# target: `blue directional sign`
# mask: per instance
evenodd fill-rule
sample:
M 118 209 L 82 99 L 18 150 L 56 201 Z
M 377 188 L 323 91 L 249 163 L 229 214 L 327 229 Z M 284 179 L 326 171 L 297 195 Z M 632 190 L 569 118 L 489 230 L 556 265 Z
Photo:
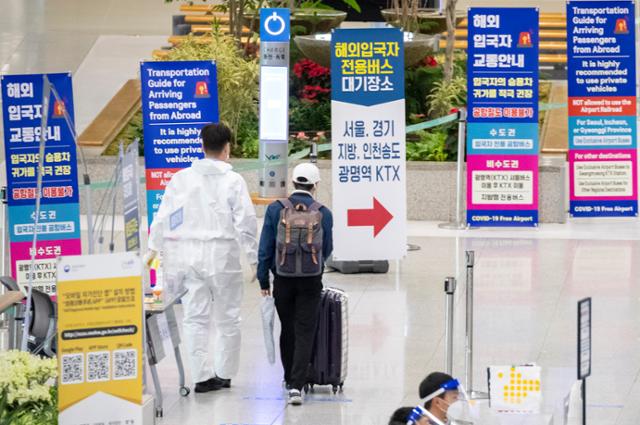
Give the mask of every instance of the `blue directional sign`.
M 262 8 L 260 11 L 260 36 L 261 42 L 288 42 L 290 38 L 290 10 L 287 8 Z

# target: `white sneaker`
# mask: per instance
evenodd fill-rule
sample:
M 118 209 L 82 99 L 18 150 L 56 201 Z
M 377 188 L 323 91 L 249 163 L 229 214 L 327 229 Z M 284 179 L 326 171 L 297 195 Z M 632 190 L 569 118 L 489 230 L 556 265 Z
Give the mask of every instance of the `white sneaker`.
M 300 391 L 296 389 L 290 389 L 288 393 L 288 403 L 292 405 L 297 406 L 302 405 L 303 401 L 303 399 Z

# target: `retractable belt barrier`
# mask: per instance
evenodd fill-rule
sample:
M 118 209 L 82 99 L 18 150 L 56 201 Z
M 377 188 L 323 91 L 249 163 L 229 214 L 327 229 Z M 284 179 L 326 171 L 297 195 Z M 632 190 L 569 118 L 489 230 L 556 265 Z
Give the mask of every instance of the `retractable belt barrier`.
M 284 165 L 289 161 L 302 159 L 308 156 L 311 152 L 311 148 L 307 148 L 294 153 L 285 160 L 281 159 L 277 160 L 267 160 L 263 161 L 257 160 L 248 160 L 246 163 L 234 164 L 234 171 L 239 172 L 256 171 L 268 166 Z M 458 121 L 459 115 L 457 112 L 445 116 L 419 123 L 406 126 L 406 134 L 437 127 Z M 567 107 L 567 103 L 541 103 L 539 111 L 547 111 Z M 106 190 L 113 186 L 112 182 L 103 181 L 90 184 L 91 189 L 96 190 Z M 331 143 L 317 145 L 317 153 L 331 151 Z M 145 177 L 140 177 L 140 183 L 146 183 Z

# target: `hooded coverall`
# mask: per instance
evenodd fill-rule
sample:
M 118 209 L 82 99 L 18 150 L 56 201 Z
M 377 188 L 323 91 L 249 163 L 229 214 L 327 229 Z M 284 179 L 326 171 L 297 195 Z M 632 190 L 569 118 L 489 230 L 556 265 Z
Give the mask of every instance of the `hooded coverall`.
M 240 319 L 240 309 L 243 292 L 243 278 L 240 260 L 241 246 L 250 264 L 257 264 L 257 224 L 256 215 L 244 179 L 226 162 L 208 159 L 194 161 L 191 166 L 176 173 L 166 187 L 161 204 L 152 224 L 149 239 L 149 250 L 162 251 L 164 280 L 167 287 L 179 288 L 183 287 L 189 290 L 183 299 L 184 312 L 183 332 L 194 383 L 203 382 L 215 376 L 229 380 L 238 373 L 241 340 Z M 212 315 L 215 326 L 215 355 L 213 365 L 209 353 L 209 326 Z

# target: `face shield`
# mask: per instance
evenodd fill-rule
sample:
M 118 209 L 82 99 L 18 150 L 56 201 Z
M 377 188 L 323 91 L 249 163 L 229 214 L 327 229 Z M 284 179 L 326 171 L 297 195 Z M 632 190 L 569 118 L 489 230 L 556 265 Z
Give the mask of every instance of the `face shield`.
M 420 419 L 425 417 L 428 418 L 431 423 L 438 425 L 447 425 L 441 421 L 432 414 L 426 410 L 421 406 L 416 406 L 407 418 L 407 425 L 416 425 Z
M 454 392 L 455 390 L 455 399 L 448 401 L 450 404 L 454 402 L 459 401 L 467 402 L 469 398 L 464 388 L 457 379 L 453 379 L 444 383 L 443 383 L 439 389 L 433 392 L 423 399 L 423 402 L 426 403 L 443 394 L 449 391 Z
M 461 383 L 457 379 L 453 379 L 442 384 L 440 388 L 428 395 L 423 401 L 426 403 L 441 395 L 447 406 L 446 412 L 449 424 L 461 424 L 474 423 L 472 422 L 459 421 L 452 420 L 451 409 L 455 406 L 455 412 L 461 409 L 464 411 L 468 411 L 471 405 L 469 397 Z M 429 419 L 436 424 L 442 424 L 442 421 L 432 418 L 430 414 Z

